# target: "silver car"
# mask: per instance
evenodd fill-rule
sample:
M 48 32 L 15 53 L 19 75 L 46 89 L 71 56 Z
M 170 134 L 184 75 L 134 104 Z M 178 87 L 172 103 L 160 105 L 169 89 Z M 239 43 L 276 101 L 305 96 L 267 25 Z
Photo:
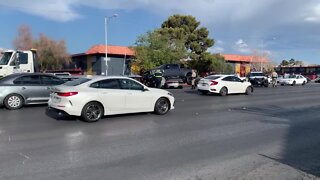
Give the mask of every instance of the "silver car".
M 50 94 L 51 88 L 52 86 L 64 84 L 63 80 L 53 75 L 40 73 L 19 73 L 17 74 L 13 74 L 0 79 L 0 106 L 4 105 L 8 109 L 13 110 L 21 108 L 23 105 L 32 104 L 44 104 L 48 102 Z

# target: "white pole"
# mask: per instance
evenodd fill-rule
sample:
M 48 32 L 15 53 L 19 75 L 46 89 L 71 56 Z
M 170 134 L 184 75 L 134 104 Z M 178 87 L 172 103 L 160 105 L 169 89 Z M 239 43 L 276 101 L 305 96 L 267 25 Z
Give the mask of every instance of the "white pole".
M 107 76 L 108 72 L 108 54 L 107 49 L 108 51 L 107 45 L 108 47 L 107 42 L 107 27 L 108 19 L 109 18 L 105 17 L 105 64 L 106 62 L 105 66 L 106 64 L 106 69 L 105 76 Z
M 261 43 L 261 56 L 260 61 L 261 71 L 261 73 L 263 69 L 262 66 L 262 62 L 264 55 L 264 51 L 263 53 L 264 50 L 263 49 L 264 43 L 262 38 Z
M 124 75 L 126 67 L 125 65 L 126 61 L 126 53 L 125 53 L 123 65 L 123 71 L 122 75 Z
M 105 74 L 107 77 L 108 73 L 108 48 L 107 33 L 107 28 L 108 20 L 110 19 L 118 16 L 118 14 L 113 14 L 113 15 L 109 17 L 105 17 L 105 49 L 106 53 L 105 51 L 106 70 Z

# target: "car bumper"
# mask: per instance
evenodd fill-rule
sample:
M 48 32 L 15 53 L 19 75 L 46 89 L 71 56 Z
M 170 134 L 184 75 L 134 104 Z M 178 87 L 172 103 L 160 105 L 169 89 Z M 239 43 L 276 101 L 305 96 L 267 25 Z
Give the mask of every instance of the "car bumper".
M 81 109 L 80 111 L 77 107 L 76 109 L 71 102 L 67 102 L 59 103 L 52 102 L 51 98 L 48 103 L 48 108 L 52 108 L 57 110 L 62 111 L 70 115 L 77 116 L 81 116 Z
M 199 90 L 197 91 L 212 93 L 218 93 L 220 92 L 220 88 L 211 86 L 198 84 L 197 89 Z

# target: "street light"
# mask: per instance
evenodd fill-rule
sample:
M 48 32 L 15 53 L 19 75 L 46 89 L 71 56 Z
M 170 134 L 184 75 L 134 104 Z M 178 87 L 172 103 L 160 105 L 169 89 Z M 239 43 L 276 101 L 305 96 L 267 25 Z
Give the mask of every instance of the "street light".
M 107 77 L 108 69 L 108 54 L 107 49 L 108 51 L 108 47 L 107 43 L 108 45 L 107 36 L 107 25 L 109 20 L 118 16 L 118 14 L 113 14 L 112 16 L 106 17 L 105 18 L 105 61 L 106 65 L 105 63 L 106 67 L 105 74 Z

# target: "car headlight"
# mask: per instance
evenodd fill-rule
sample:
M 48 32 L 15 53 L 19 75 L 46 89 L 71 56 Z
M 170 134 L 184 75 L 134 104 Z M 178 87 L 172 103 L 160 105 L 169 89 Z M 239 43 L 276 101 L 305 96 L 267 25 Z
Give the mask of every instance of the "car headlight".
M 173 96 L 173 94 L 169 92 L 168 93 L 169 96 Z

